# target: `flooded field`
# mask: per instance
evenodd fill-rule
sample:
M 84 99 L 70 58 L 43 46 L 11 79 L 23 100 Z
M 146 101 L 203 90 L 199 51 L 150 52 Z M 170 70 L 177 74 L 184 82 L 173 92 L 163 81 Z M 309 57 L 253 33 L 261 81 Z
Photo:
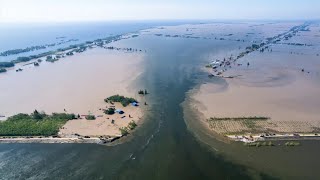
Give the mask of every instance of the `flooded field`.
M 319 48 L 315 41 L 309 42 L 315 46 L 302 46 L 301 48 L 313 48 L 307 57 L 289 52 L 299 52 L 290 48 L 300 48 L 296 46 L 280 44 L 269 44 L 273 52 L 252 52 L 237 60 L 240 65 L 233 65 L 223 72 L 223 76 L 242 75 L 236 78 L 208 77 L 207 63 L 213 60 L 237 55 L 253 44 L 289 31 L 293 27 L 304 24 L 304 22 L 275 23 L 271 22 L 216 23 L 206 24 L 190 24 L 175 26 L 164 26 L 139 31 L 136 38 L 124 39 L 114 43 L 116 47 L 131 47 L 147 50 L 142 53 L 124 53 L 114 52 L 103 49 L 96 49 L 58 61 L 52 64 L 44 63 L 37 67 L 24 68 L 22 72 L 9 71 L 0 75 L 0 98 L 6 100 L 0 106 L 4 113 L 29 112 L 36 108 L 47 111 L 62 111 L 65 107 L 66 111 L 93 112 L 99 108 L 104 98 L 115 91 L 128 95 L 134 86 L 147 88 L 151 95 L 146 97 L 149 109 L 145 112 L 143 124 L 126 138 L 122 139 L 111 146 L 79 144 L 0 144 L 0 176 L 6 179 L 43 179 L 52 177 L 74 179 L 279 179 L 312 179 L 320 176 L 317 170 L 319 141 L 302 141 L 299 147 L 285 147 L 281 141 L 275 141 L 273 147 L 249 147 L 237 142 L 221 141 L 220 137 L 205 124 L 205 120 L 211 116 L 240 116 L 253 115 L 270 116 L 272 121 L 281 122 L 292 120 L 302 122 L 301 116 L 309 123 L 316 123 L 318 115 L 314 107 L 317 107 L 319 66 L 318 58 L 315 52 Z M 303 36 L 308 31 L 299 33 L 289 40 Z M 301 57 L 310 61 L 309 65 L 303 63 Z M 312 25 L 309 30 L 316 29 L 319 25 Z
M 139 53 L 127 53 L 103 49 L 99 48 L 86 51 L 86 52 L 62 59 L 53 63 L 43 61 L 38 68 L 31 64 L 27 66 L 22 66 L 23 72 L 16 72 L 12 70 L 4 74 L 0 74 L 0 99 L 1 115 L 10 116 L 19 113 L 31 113 L 36 109 L 40 111 L 44 111 L 48 113 L 55 112 L 63 112 L 64 108 L 68 112 L 77 114 L 100 113 L 99 108 L 105 107 L 104 99 L 113 95 L 118 94 L 136 97 L 137 87 L 134 81 L 142 72 L 142 66 L 143 54 Z

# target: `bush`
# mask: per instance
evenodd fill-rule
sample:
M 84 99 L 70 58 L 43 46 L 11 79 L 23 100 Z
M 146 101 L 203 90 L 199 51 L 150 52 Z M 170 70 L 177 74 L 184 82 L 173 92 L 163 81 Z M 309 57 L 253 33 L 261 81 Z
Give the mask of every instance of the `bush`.
M 36 109 L 31 115 L 32 118 L 36 120 L 41 120 L 47 116 L 44 112 L 39 113 Z
M 137 128 L 137 123 L 136 125 L 135 121 L 131 121 L 130 123 L 129 121 L 128 128 L 131 130 L 135 129 L 136 126 Z
M 0 69 L 0 73 L 3 73 L 8 71 L 5 69 Z
M 7 68 L 15 66 L 14 65 L 14 63 L 12 62 L 0 62 L 0 68 Z
M 119 128 L 120 131 L 122 136 L 125 136 L 129 134 L 128 129 L 125 127 Z
M 19 62 L 26 62 L 31 60 L 31 58 L 29 57 L 18 57 L 16 60 Z
M 77 119 L 77 116 L 76 118 L 75 114 L 58 113 L 54 113 L 48 118 L 55 119 L 63 119 L 68 120 Z
M 17 121 L 25 119 L 32 119 L 32 117 L 31 116 L 27 114 L 20 113 L 16 115 L 14 115 L 12 116 L 7 119 L 7 121 Z
M 88 120 L 95 120 L 96 119 L 94 115 L 87 115 L 85 118 Z
M 114 114 L 115 113 L 115 109 L 113 108 L 109 108 L 106 110 L 104 110 L 104 113 L 110 115 Z
M 148 94 L 147 90 L 140 90 L 139 89 L 138 94 L 143 95 L 147 95 Z
M 115 102 L 119 102 L 125 107 L 131 103 L 136 102 L 138 101 L 133 98 L 130 98 L 118 95 L 113 95 L 115 96 L 110 96 L 110 97 L 105 99 L 105 102 L 109 102 L 110 101 Z

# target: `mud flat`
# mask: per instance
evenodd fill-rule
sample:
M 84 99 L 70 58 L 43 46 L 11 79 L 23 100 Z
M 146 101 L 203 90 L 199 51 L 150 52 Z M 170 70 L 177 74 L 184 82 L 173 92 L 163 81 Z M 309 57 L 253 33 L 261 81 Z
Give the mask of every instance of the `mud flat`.
M 74 113 L 81 116 L 82 119 L 70 120 L 62 128 L 58 135 L 68 139 L 24 139 L 4 140 L 10 142 L 14 141 L 33 142 L 60 142 L 82 142 L 85 140 L 72 139 L 72 135 L 77 134 L 84 136 L 88 136 L 97 137 L 101 136 L 116 137 L 121 136 L 119 128 L 128 126 L 128 123 L 134 120 L 137 124 L 142 117 L 142 108 L 130 106 L 124 107 L 115 103 L 115 108 L 123 110 L 126 113 L 122 115 L 117 114 L 110 116 L 103 113 L 102 109 L 105 109 L 107 105 L 104 101 L 105 98 L 117 94 L 135 98 L 139 101 L 144 99 L 137 93 L 139 88 L 135 81 L 143 71 L 143 53 L 135 52 L 131 52 L 127 53 L 100 48 L 95 48 L 63 59 L 54 63 L 44 62 L 38 67 L 32 65 L 24 67 L 23 72 L 17 72 L 10 70 L 6 73 L 0 75 L 0 107 L 1 111 L 0 113 L 2 120 L 19 113 L 31 113 L 36 109 L 47 113 L 58 112 Z M 89 114 L 97 118 L 94 120 L 86 120 L 84 117 Z M 96 142 L 93 138 L 84 142 Z M 114 119 L 114 123 L 110 122 Z
M 287 134 L 289 137 L 296 133 L 301 135 L 301 138 L 305 134 L 312 134 L 312 138 L 317 138 L 320 131 L 320 115 L 318 108 L 320 105 L 320 84 L 317 80 L 320 76 L 320 63 L 316 48 L 319 48 L 319 44 L 315 41 L 308 41 L 319 34 L 318 26 L 310 26 L 311 31 L 307 31 L 297 32 L 298 35 L 289 40 L 291 43 L 300 44 L 313 44 L 310 46 L 303 46 L 279 45 L 284 40 L 268 45 L 271 50 L 264 52 L 255 51 L 233 62 L 222 72 L 222 76 L 215 76 L 206 82 L 197 87 L 189 93 L 189 104 L 207 128 L 222 136 L 231 135 L 247 135 L 245 136 L 268 134 L 279 134 L 279 138 Z M 256 120 L 244 117 L 256 117 L 269 117 L 263 120 Z M 222 78 L 224 77 L 235 77 L 233 78 Z M 276 139 L 278 136 L 272 136 Z
M 60 129 L 59 136 L 64 137 L 69 137 L 75 135 L 73 134 L 78 134 L 82 136 L 98 137 L 101 136 L 118 136 L 118 137 L 122 135 L 119 129 L 127 126 L 132 120 L 136 123 L 141 123 L 140 120 L 142 119 L 143 111 L 142 107 L 136 107 L 129 105 L 128 107 L 124 107 L 118 103 L 114 104 L 115 109 L 120 109 L 126 113 L 122 114 L 118 114 L 116 113 L 112 115 L 106 115 L 101 111 L 99 116 L 94 120 L 86 120 L 84 117 L 81 119 L 70 120 Z M 110 103 L 105 106 L 110 107 Z M 107 107 L 101 107 L 104 109 Z

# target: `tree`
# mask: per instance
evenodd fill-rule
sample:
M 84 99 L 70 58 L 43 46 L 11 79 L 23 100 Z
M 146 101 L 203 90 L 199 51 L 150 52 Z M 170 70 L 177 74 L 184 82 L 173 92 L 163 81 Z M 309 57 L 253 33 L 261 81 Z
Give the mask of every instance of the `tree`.
M 119 128 L 120 132 L 122 136 L 125 136 L 129 134 L 128 129 L 125 127 L 121 127 L 123 128 Z
M 15 66 L 14 65 L 14 63 L 12 62 L 0 62 L 0 67 L 3 68 L 7 68 Z
M 44 113 L 40 113 L 36 110 L 34 110 L 34 111 L 31 115 L 33 119 L 37 120 L 41 120 L 47 115 Z
M 135 121 L 131 121 L 130 123 L 129 121 L 128 128 L 131 130 L 135 129 L 136 126 L 137 128 L 137 123 L 136 125 Z
M 113 108 L 109 108 L 106 110 L 104 110 L 104 113 L 110 115 L 114 114 L 115 113 L 115 109 Z
M 0 73 L 3 73 L 8 71 L 5 69 L 1 69 L 0 67 Z
M 90 114 L 85 117 L 87 120 L 95 120 L 97 118 L 93 115 Z

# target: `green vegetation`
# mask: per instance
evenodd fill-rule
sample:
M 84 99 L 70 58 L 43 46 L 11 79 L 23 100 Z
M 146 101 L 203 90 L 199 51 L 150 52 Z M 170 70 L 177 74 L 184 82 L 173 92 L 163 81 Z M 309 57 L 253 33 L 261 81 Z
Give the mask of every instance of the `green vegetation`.
M 131 120 L 133 121 L 129 122 L 128 127 L 130 130 L 136 129 L 134 128 L 137 127 L 137 123 L 136 125 L 135 121 Z
M 292 142 L 287 142 L 283 145 L 288 146 L 298 146 L 301 144 L 298 142 L 290 141 Z
M 230 117 L 222 118 L 212 117 L 208 120 L 212 121 L 216 121 L 229 120 L 237 121 L 238 120 L 242 121 L 245 120 L 266 120 L 270 119 L 269 117 L 257 116 L 251 116 L 247 117 Z
M 109 108 L 106 110 L 104 110 L 104 113 L 109 115 L 113 115 L 115 113 L 115 109 L 113 108 Z
M 268 146 L 274 146 L 274 144 L 270 141 L 268 142 L 256 142 L 244 143 L 245 146 L 252 147 Z
M 147 95 L 148 93 L 149 92 L 145 89 L 146 90 L 140 90 L 139 89 L 138 94 L 143 95 Z
M 8 71 L 5 69 L 0 69 L 0 73 L 3 73 Z
M 75 41 L 78 41 L 78 39 L 68 39 L 70 40 L 63 41 L 63 42 L 47 44 L 43 45 L 32 46 L 21 49 L 13 49 L 2 52 L 0 52 L 0 56 L 7 56 L 14 55 L 18 54 L 23 53 L 34 51 L 48 48 L 49 47 L 54 47 L 54 46 L 63 44 Z M 62 37 L 61 39 L 63 39 Z
M 138 126 L 135 121 L 131 120 L 133 121 L 129 122 L 128 126 L 126 127 L 119 128 L 120 132 L 122 136 L 125 136 L 129 134 L 129 131 L 135 130 L 133 129 L 136 128 Z
M 130 131 L 134 130 L 137 126 L 138 125 L 134 122 L 136 121 L 131 120 L 133 121 L 129 122 L 128 126 L 126 127 L 119 128 L 120 131 L 122 136 L 125 136 L 129 134 L 129 130 Z
M 104 101 L 108 103 L 109 102 L 119 102 L 125 107 L 131 103 L 135 102 L 139 102 L 133 98 L 130 98 L 118 95 L 113 95 L 115 96 L 111 96 L 105 99 Z
M 31 60 L 33 58 L 29 57 L 18 57 L 16 60 L 19 62 L 26 62 Z
M 127 127 L 123 127 L 118 129 L 120 130 L 122 136 L 125 136 L 129 134 L 128 129 Z
M 89 48 L 91 44 L 86 43 L 82 43 L 80 44 L 70 45 L 70 46 L 63 48 L 57 48 L 59 49 L 53 51 L 49 51 L 35 55 L 31 55 L 26 57 L 18 57 L 17 59 L 13 60 L 10 62 L 0 62 L 0 68 L 5 68 L 12 67 L 17 63 L 25 62 L 29 61 L 33 59 L 37 59 L 42 57 L 51 56 L 59 52 L 67 51 L 68 50 L 72 50 L 69 52 L 65 55 L 69 56 L 73 55 L 73 51 L 79 52 L 83 52 L 88 46 Z M 28 47 L 24 49 L 15 49 L 7 51 L 1 52 L 0 51 L 0 56 L 7 56 L 22 53 L 41 49 L 45 49 L 48 47 L 52 47 L 58 44 L 56 43 L 52 43 L 54 44 L 47 44 L 45 45 Z M 115 35 L 117 36 L 112 36 L 101 39 L 98 39 L 90 42 L 95 43 L 93 42 L 98 43 L 97 42 L 106 44 L 110 43 L 114 41 L 117 41 L 121 39 L 121 35 Z M 60 42 L 59 44 L 70 43 L 68 42 L 78 41 L 78 39 L 71 39 L 69 40 L 62 42 L 64 43 Z M 53 59 L 55 58 L 49 59 L 46 60 L 50 62 L 51 62 L 55 61 L 59 59 L 57 55 L 55 60 Z M 75 50 L 72 49 L 78 48 L 80 48 Z
M 0 68 L 7 68 L 15 66 L 14 65 L 14 63 L 10 62 L 0 62 Z
M 55 58 L 53 59 L 46 59 L 47 62 L 55 63 L 53 62 L 57 61 L 59 60 Z
M 67 52 L 66 54 L 67 56 L 71 56 L 74 55 L 73 52 Z
M 48 115 L 43 112 L 38 112 L 36 109 L 32 114 L 28 115 L 29 114 L 22 114 L 22 113 L 9 117 L 6 121 L 0 122 L 0 136 L 47 136 L 56 135 L 61 127 L 68 121 L 76 118 L 74 114 L 58 113 L 53 113 L 52 115 Z
M 46 60 L 50 60 L 54 58 L 50 55 L 46 57 Z
M 95 120 L 96 119 L 94 115 L 88 114 L 90 115 L 85 116 L 86 120 Z

